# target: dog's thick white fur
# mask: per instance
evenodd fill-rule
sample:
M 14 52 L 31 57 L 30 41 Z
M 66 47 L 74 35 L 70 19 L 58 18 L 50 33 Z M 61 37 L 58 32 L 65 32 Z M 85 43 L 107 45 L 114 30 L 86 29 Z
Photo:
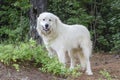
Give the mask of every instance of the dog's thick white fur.
M 39 34 L 40 35 L 42 36 L 44 43 L 49 53 L 49 56 L 53 56 L 56 52 L 57 53 L 59 61 L 65 65 L 66 60 L 65 58 L 65 54 L 68 53 L 71 61 L 70 69 L 74 68 L 75 64 L 75 63 L 74 59 L 75 60 L 73 56 L 75 54 L 77 54 L 80 60 L 81 65 L 83 69 L 86 69 L 86 73 L 89 75 L 92 75 L 93 74 L 91 70 L 90 60 L 89 60 L 92 50 L 92 43 L 90 39 L 90 34 L 88 30 L 85 26 L 81 25 L 69 25 L 62 23 L 60 19 L 55 15 L 51 13 L 47 12 L 44 12 L 40 14 L 37 20 L 37 30 Z

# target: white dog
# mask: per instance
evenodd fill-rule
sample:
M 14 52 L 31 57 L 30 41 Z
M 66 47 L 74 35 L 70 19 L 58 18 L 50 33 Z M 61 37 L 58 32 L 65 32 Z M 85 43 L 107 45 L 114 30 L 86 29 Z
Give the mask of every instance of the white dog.
M 40 14 L 37 20 L 37 30 L 39 34 L 40 35 L 42 36 L 44 43 L 45 44 L 47 49 L 49 53 L 49 56 L 53 56 L 55 52 L 56 53 L 57 53 L 59 61 L 65 65 L 66 60 L 65 59 L 65 53 L 68 53 L 71 61 L 70 69 L 74 68 L 75 64 L 74 57 L 72 56 L 76 53 L 77 53 L 81 63 L 82 68 L 85 69 L 86 69 L 86 73 L 89 75 L 93 75 L 92 70 L 91 72 L 91 67 L 89 58 L 91 54 L 92 50 L 92 43 L 90 39 L 90 34 L 87 28 L 81 25 L 69 25 L 62 23 L 60 19 L 55 15 L 51 13 L 47 12 L 44 12 Z

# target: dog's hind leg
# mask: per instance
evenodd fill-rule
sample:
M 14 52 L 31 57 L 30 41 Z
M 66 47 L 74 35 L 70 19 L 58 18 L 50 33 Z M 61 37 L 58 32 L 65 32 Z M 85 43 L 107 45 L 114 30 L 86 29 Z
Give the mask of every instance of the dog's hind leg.
M 70 69 L 73 69 L 75 66 L 75 59 L 73 54 L 75 54 L 73 50 L 69 50 L 71 51 L 68 51 L 68 54 L 70 58 Z
M 93 75 L 91 68 L 89 57 L 90 57 L 91 52 L 89 51 L 92 51 L 88 49 L 90 49 L 89 46 L 85 46 L 84 44 L 83 50 L 84 58 L 85 58 L 86 68 L 86 74 L 89 75 Z
M 86 65 L 85 58 L 82 51 L 80 51 L 77 53 L 81 66 L 82 70 L 84 71 L 86 69 Z

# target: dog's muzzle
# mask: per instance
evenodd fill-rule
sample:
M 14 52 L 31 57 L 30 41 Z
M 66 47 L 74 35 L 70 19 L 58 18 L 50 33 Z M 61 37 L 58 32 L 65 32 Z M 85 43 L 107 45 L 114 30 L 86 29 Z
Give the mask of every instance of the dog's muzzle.
M 50 28 L 49 24 L 45 24 L 45 27 L 44 25 L 43 30 L 47 32 L 48 30 L 49 32 Z

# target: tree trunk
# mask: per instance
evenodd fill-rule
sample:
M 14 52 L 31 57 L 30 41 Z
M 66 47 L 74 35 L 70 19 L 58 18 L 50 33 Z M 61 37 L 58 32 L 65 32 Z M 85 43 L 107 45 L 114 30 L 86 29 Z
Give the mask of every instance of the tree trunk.
M 30 21 L 30 29 L 29 33 L 30 37 L 33 37 L 31 38 L 37 41 L 37 43 L 42 44 L 43 42 L 41 37 L 38 33 L 36 29 L 37 25 L 37 18 L 41 12 L 47 11 L 46 10 L 47 4 L 47 0 L 30 0 L 30 2 L 32 6 L 29 13 Z

